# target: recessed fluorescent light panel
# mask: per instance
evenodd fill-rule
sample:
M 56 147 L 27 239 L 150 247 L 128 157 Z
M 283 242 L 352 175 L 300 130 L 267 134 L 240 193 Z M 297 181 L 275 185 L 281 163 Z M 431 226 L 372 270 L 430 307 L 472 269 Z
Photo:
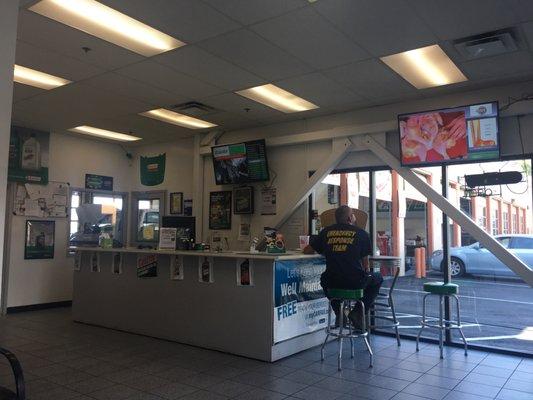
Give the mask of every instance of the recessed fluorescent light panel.
M 124 14 L 94 0 L 42 0 L 28 9 L 32 11 L 112 43 L 148 57 L 158 54 L 183 46 L 184 43 Z
M 28 85 L 47 90 L 53 89 L 67 84 L 72 82 L 71 81 L 58 77 L 42 72 L 18 65 L 14 65 L 14 81 L 18 83 Z
M 175 112 L 162 108 L 144 112 L 139 115 L 141 115 L 158 120 L 187 128 L 194 129 L 201 129 L 210 128 L 218 125 L 205 121 Z
M 89 126 L 79 126 L 68 130 L 75 132 L 97 137 L 115 140 L 120 141 L 137 141 L 142 139 L 142 138 L 126 134 L 116 132 L 102 129 Z
M 285 113 L 291 113 L 305 111 L 318 108 L 318 106 L 295 95 L 272 84 L 268 84 L 259 86 L 235 92 L 240 95 Z
M 466 81 L 466 77 L 438 45 L 434 45 L 417 49 L 383 57 L 381 60 L 415 87 L 421 89 L 451 84 Z

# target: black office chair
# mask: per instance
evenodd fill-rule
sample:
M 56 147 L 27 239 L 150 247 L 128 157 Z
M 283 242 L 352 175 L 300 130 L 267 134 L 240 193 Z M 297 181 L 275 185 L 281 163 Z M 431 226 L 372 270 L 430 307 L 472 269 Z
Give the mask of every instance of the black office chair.
M 0 352 L 9 362 L 13 372 L 15 380 L 16 389 L 16 393 L 4 387 L 0 386 L 0 400 L 26 400 L 25 391 L 25 386 L 22 368 L 18 360 L 15 355 L 6 349 L 0 347 Z

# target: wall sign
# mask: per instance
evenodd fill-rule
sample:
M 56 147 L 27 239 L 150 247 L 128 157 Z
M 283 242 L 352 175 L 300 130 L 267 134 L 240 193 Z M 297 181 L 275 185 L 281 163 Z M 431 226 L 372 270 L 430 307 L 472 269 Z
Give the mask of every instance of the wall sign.
M 26 223 L 24 259 L 54 259 L 55 237 L 55 221 L 27 220 Z
M 164 180 L 165 170 L 166 154 L 164 153 L 157 156 L 151 157 L 140 157 L 140 178 L 141 184 L 148 186 L 153 186 L 161 184 Z
M 32 217 L 41 217 L 45 218 L 64 217 L 68 217 L 68 207 L 69 183 L 50 182 L 46 185 L 25 183 L 17 183 L 15 193 L 13 213 L 17 215 Z
M 329 308 L 329 303 L 320 284 L 320 276 L 325 270 L 325 258 L 314 258 L 306 260 L 298 260 L 276 261 L 275 266 L 274 299 L 274 344 L 303 334 L 310 333 L 325 328 L 327 324 L 327 316 Z
M 276 188 L 262 188 L 261 191 L 261 215 L 276 215 L 277 209 Z
M 158 258 L 157 255 L 151 254 L 139 254 L 137 258 L 137 277 L 142 278 L 157 277 Z
M 85 188 L 88 189 L 100 190 L 113 191 L 113 177 L 99 175 L 91 174 L 85 174 Z
M 214 257 L 198 257 L 198 276 L 199 282 L 204 283 L 214 283 L 213 267 L 214 261 Z
M 183 214 L 184 210 L 183 197 L 183 193 L 181 192 L 173 192 L 175 193 L 170 193 L 170 214 Z
M 234 214 L 254 214 L 254 188 L 251 186 L 244 186 L 242 187 L 238 187 L 233 190 Z
M 231 205 L 232 191 L 219 191 L 210 193 L 209 212 L 209 229 L 216 230 L 227 230 L 231 229 Z
M 12 126 L 11 131 L 9 151 L 8 181 L 29 182 L 39 184 L 48 184 L 48 178 L 49 139 L 49 133 L 25 128 Z

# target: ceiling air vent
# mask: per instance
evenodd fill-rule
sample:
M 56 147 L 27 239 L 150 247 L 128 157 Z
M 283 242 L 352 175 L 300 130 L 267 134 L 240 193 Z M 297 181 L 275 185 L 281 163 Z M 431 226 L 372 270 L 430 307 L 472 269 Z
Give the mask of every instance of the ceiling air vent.
M 204 116 L 218 112 L 214 108 L 205 104 L 196 101 L 192 101 L 172 106 L 171 108 L 176 111 L 182 113 L 192 116 Z
M 490 32 L 455 40 L 453 44 L 456 50 L 466 59 L 475 59 L 512 52 L 518 50 L 517 37 L 516 31 L 511 28 Z

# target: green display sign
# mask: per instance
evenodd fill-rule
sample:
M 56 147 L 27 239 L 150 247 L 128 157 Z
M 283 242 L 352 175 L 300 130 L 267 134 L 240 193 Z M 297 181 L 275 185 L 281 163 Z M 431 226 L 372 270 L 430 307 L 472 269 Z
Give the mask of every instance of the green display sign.
M 98 190 L 102 190 L 113 191 L 113 177 L 104 176 L 91 174 L 85 174 L 85 188 L 90 189 Z
M 26 183 L 43 184 L 48 184 L 48 168 L 49 146 L 49 133 L 20 127 L 12 126 L 11 130 L 9 154 L 8 180 L 13 181 Z
M 153 186 L 161 184 L 164 180 L 166 158 L 166 154 L 164 153 L 157 156 L 151 157 L 140 157 L 140 176 L 141 184 L 148 186 Z

